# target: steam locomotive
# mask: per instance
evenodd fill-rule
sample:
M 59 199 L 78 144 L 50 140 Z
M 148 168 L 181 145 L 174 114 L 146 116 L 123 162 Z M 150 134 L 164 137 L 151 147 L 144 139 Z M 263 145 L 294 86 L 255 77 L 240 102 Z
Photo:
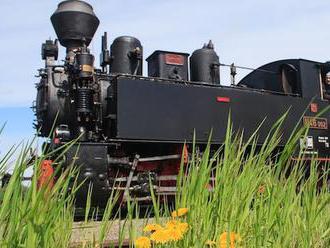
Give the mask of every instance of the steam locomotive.
M 288 115 L 283 125 L 283 134 L 280 146 L 284 146 L 297 123 L 310 125 L 309 135 L 299 143 L 305 148 L 306 156 L 315 155 L 320 159 L 327 160 L 329 155 L 329 132 L 328 123 L 330 116 L 326 113 L 320 115 L 321 110 L 329 106 L 330 92 L 330 62 L 323 63 L 302 59 L 289 59 L 272 62 L 254 70 L 239 82 L 230 86 L 220 85 L 220 61 L 211 41 L 190 55 L 186 53 L 157 50 L 147 58 L 148 76 L 143 76 L 143 47 L 137 38 L 126 36 L 116 38 L 108 50 L 106 32 L 102 38 L 102 50 L 100 56 L 100 68 L 94 66 L 94 56 L 88 48 L 100 22 L 90 4 L 77 0 L 68 0 L 60 3 L 51 17 L 51 21 L 59 40 L 47 40 L 42 45 L 42 58 L 45 62 L 45 67 L 39 70 L 40 81 L 37 85 L 37 96 L 34 108 L 36 117 L 35 125 L 39 136 L 46 137 L 53 133 L 47 145 L 52 149 L 78 138 L 78 142 L 66 151 L 64 166 L 69 166 L 74 160 L 76 165 L 80 166 L 79 181 L 87 180 L 78 193 L 76 205 L 84 207 L 89 183 L 93 184 L 92 204 L 104 207 L 114 185 L 123 192 L 123 198 L 130 196 L 142 201 L 150 199 L 150 179 L 157 194 L 169 196 L 175 194 L 176 179 L 182 158 L 189 155 L 194 134 L 197 146 L 203 147 L 208 141 L 210 130 L 214 130 L 210 141 L 216 146 L 224 143 L 229 112 L 232 120 L 234 131 L 244 129 L 244 137 L 249 137 L 263 121 L 258 137 L 258 145 L 263 143 L 271 127 L 289 109 Z M 58 41 L 66 50 L 66 56 L 63 64 L 57 63 L 58 55 Z M 233 80 L 236 73 L 236 66 L 231 64 L 231 73 Z M 56 166 L 49 162 L 47 166 Z

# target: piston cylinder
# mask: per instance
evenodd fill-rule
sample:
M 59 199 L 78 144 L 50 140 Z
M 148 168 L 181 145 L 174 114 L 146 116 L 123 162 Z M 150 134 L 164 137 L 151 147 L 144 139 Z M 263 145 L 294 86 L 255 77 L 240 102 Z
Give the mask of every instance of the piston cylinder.
M 78 115 L 83 113 L 84 114 L 89 114 L 93 112 L 93 90 L 88 88 L 78 88 L 76 91 L 76 110 L 78 114 Z

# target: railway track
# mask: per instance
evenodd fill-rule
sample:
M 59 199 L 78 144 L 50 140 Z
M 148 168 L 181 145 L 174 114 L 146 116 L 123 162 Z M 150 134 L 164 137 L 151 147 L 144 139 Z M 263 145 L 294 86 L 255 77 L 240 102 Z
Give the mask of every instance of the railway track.
M 103 223 L 101 222 L 75 222 L 72 229 L 72 233 L 71 237 L 70 248 L 90 247 L 90 245 L 97 247 L 111 248 L 116 247 L 129 247 L 130 241 L 129 237 L 129 232 L 130 226 L 126 220 L 109 220 L 109 227 L 106 233 L 104 241 L 102 244 L 97 244 Z M 150 223 L 154 221 L 151 219 L 134 219 L 131 224 L 137 232 L 141 231 L 145 225 L 147 221 Z
M 130 243 L 128 239 L 125 239 L 120 245 L 120 241 L 116 240 L 107 240 L 102 244 L 98 246 L 97 244 L 96 247 L 109 248 L 129 248 L 129 245 Z M 76 243 L 71 243 L 70 248 L 80 248 L 85 246 L 87 244 L 83 242 L 74 242 Z

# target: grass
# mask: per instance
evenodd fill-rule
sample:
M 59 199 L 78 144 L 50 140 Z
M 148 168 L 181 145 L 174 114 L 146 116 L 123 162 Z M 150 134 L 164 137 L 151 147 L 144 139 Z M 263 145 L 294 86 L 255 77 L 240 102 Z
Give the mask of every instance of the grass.
M 329 166 L 323 168 L 322 176 L 320 176 L 321 165 L 314 160 L 309 164 L 301 160 L 293 162 L 290 158 L 294 153 L 300 137 L 306 134 L 306 129 L 296 131 L 281 153 L 276 152 L 276 148 L 281 139 L 280 128 L 284 117 L 275 124 L 266 141 L 261 147 L 257 145 L 257 132 L 244 143 L 242 134 L 233 134 L 229 120 L 225 145 L 214 151 L 210 143 L 201 154 L 193 153 L 187 166 L 182 163 L 178 181 L 178 190 L 176 198 L 176 208 L 187 208 L 188 212 L 181 217 L 175 217 L 174 220 L 189 224 L 189 228 L 181 233 L 175 241 L 171 237 L 163 238 L 164 243 L 151 243 L 155 247 L 302 247 L 330 247 L 330 194 L 325 181 L 329 175 Z M 36 173 L 29 188 L 24 191 L 21 185 L 21 178 L 28 165 L 27 157 L 30 144 L 23 146 L 15 164 L 13 176 L 4 191 L 0 210 L 0 223 L 1 247 L 69 247 L 72 230 L 74 206 L 74 192 L 80 185 L 69 186 L 78 171 L 69 168 L 60 176 L 52 191 L 45 187 L 37 191 L 37 177 L 41 162 L 48 154 L 44 154 L 33 163 Z M 148 242 L 153 233 L 144 233 L 141 227 L 135 226 L 133 220 L 139 210 L 138 206 L 133 200 L 128 206 L 128 215 L 120 229 L 119 240 L 124 240 L 124 228 L 128 229 L 132 246 L 136 239 L 143 235 Z M 95 247 L 103 242 L 113 222 L 114 204 L 118 196 L 114 191 L 108 205 L 100 229 L 99 236 L 89 242 L 85 247 Z M 165 226 L 167 222 L 173 220 L 170 213 L 174 210 L 160 204 L 159 199 L 153 194 L 153 210 L 155 217 L 151 222 Z M 4 173 L 13 149 L 0 161 L 1 173 Z M 309 177 L 306 176 L 306 167 L 309 171 Z M 62 149 L 64 153 L 70 144 Z M 86 214 L 91 210 L 87 207 Z M 91 220 L 85 219 L 86 224 Z

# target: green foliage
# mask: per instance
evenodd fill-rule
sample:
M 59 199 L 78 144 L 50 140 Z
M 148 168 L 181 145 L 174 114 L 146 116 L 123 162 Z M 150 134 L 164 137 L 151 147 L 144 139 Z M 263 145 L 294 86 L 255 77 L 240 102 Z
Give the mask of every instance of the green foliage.
M 54 247 L 55 242 L 57 247 L 67 247 L 70 240 L 70 232 L 66 231 L 71 229 L 73 221 L 73 194 L 69 193 L 69 184 L 70 178 L 74 176 L 76 172 L 72 168 L 65 171 L 58 179 L 58 183 L 51 190 L 47 185 L 37 190 L 37 177 L 40 172 L 41 162 L 45 159 L 45 155 L 40 157 L 33 163 L 35 174 L 32 179 L 30 187 L 26 188 L 22 186 L 22 178 L 24 173 L 28 166 L 29 149 L 32 144 L 29 144 L 23 147 L 16 161 L 13 174 L 8 184 L 5 188 L 3 196 L 3 200 L 0 207 L 0 223 L 1 247 Z M 1 164 L 0 167 L 4 168 L 5 164 Z M 74 193 L 75 186 L 71 189 Z
M 180 190 L 177 195 L 177 207 L 185 207 L 190 209 L 189 214 L 185 219 L 190 225 L 190 231 L 183 241 L 175 245 L 171 244 L 166 247 L 205 247 L 207 240 L 219 241 L 219 236 L 225 232 L 236 232 L 242 237 L 241 247 L 329 247 L 330 243 L 330 196 L 327 186 L 326 180 L 329 176 L 329 167 L 324 171 L 320 171 L 321 165 L 314 161 L 307 163 L 300 161 L 294 162 L 290 159 L 294 152 L 299 139 L 306 133 L 305 129 L 300 130 L 294 134 L 286 145 L 283 152 L 276 156 L 276 147 L 280 140 L 280 129 L 284 116 L 272 129 L 266 142 L 256 151 L 256 132 L 248 142 L 243 142 L 242 135 L 232 135 L 230 122 L 229 122 L 225 146 L 211 155 L 211 145 L 207 146 L 201 158 L 194 153 L 189 165 L 189 172 L 183 175 L 185 170 L 181 170 Z M 306 167 L 310 167 L 310 176 L 306 177 Z M 212 184 L 211 191 L 206 185 Z
M 201 155 L 195 152 L 195 148 L 188 164 L 181 163 L 181 169 L 178 178 L 178 190 L 176 198 L 176 207 L 189 208 L 188 214 L 180 219 L 189 224 L 189 230 L 182 240 L 154 247 L 205 247 L 208 240 L 219 242 L 219 236 L 225 232 L 234 232 L 239 234 L 241 238 L 240 247 L 330 247 L 330 196 L 326 181 L 329 176 L 329 166 L 319 176 L 321 165 L 314 161 L 308 164 L 300 160 L 294 162 L 290 159 L 295 151 L 299 138 L 306 134 L 306 128 L 295 132 L 281 153 L 277 153 L 276 148 L 281 139 L 280 130 L 285 116 L 274 125 L 262 147 L 257 146 L 257 130 L 246 142 L 241 134 L 233 134 L 230 119 L 228 123 L 226 142 L 219 150 L 213 151 L 210 142 Z M 28 152 L 31 144 L 24 146 L 16 161 L 14 172 L 9 184 L 2 191 L 2 202 L 0 206 L 0 247 L 69 247 L 72 230 L 74 207 L 74 194 L 80 185 L 75 184 L 71 186 L 70 179 L 76 178 L 77 171 L 69 167 L 58 179 L 51 191 L 47 186 L 37 190 L 37 178 L 42 160 L 48 156 L 44 154 L 33 163 L 35 174 L 29 188 L 24 190 L 21 181 L 24 172 L 28 166 Z M 113 222 L 110 218 L 113 214 L 115 205 L 119 195 L 113 191 L 103 215 L 99 236 L 90 241 L 89 247 L 95 247 L 103 242 Z M 133 218 L 139 214 L 138 203 L 127 201 L 128 217 L 119 228 L 119 241 L 123 243 L 125 228 L 128 230 L 132 245 L 142 231 L 133 225 Z M 152 190 L 153 211 L 156 217 L 152 222 L 161 222 L 170 218 L 170 210 L 161 204 Z M 13 152 L 14 148 L 0 160 L 0 173 L 3 173 Z M 90 196 L 87 200 L 86 216 L 90 214 Z M 310 166 L 310 175 L 306 178 L 305 169 Z M 61 148 L 63 154 L 72 144 Z M 85 223 L 90 221 L 86 218 Z

